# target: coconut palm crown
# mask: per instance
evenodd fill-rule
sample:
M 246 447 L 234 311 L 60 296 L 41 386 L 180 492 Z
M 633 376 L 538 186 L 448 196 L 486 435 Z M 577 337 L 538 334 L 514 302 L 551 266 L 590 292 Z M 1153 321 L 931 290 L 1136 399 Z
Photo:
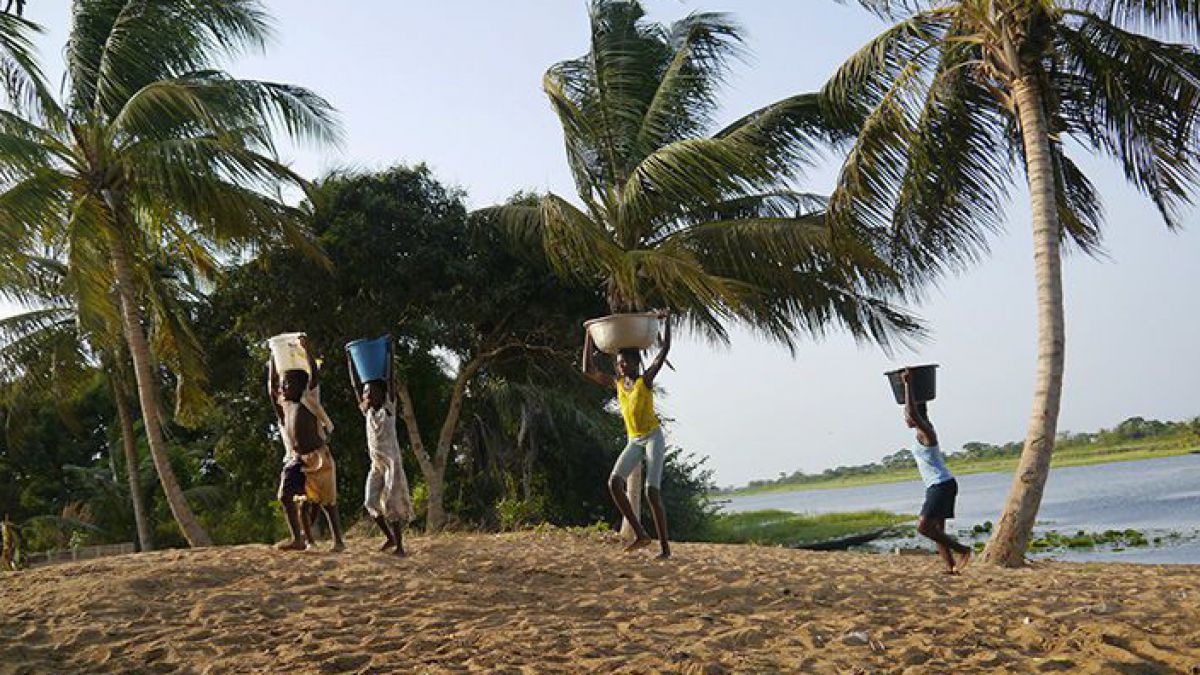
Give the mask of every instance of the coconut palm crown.
M 538 204 L 495 207 L 503 222 L 528 245 L 542 248 L 559 272 L 589 283 L 604 283 L 612 311 L 632 311 L 668 305 L 709 338 L 726 340 L 728 322 L 740 323 L 792 346 L 798 334 L 822 332 L 829 324 L 841 324 L 855 335 L 882 342 L 918 330 L 914 321 L 887 301 L 900 288 L 885 265 L 853 237 L 835 235 L 823 222 L 824 199 L 793 189 L 793 181 L 830 138 L 823 125 L 819 97 L 803 94 L 771 105 L 714 132 L 718 90 L 744 43 L 738 26 L 725 14 L 695 13 L 667 27 L 646 21 L 641 3 L 631 0 L 594 0 L 590 3 L 591 43 L 588 54 L 556 64 L 544 75 L 543 86 L 563 127 L 567 157 L 582 208 L 555 194 L 544 195 Z

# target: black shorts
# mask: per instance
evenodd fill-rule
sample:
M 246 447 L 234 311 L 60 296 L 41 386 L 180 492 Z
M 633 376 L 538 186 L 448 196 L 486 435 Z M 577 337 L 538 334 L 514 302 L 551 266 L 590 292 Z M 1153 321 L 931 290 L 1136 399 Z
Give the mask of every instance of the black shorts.
M 278 494 L 278 498 L 286 503 L 294 500 L 295 496 L 300 496 L 305 494 L 305 475 L 303 471 L 303 464 L 298 460 L 284 465 L 280 478 L 280 484 Z
M 934 519 L 954 519 L 955 504 L 958 491 L 958 485 L 955 479 L 950 480 L 930 486 L 926 490 L 925 500 L 920 513 L 922 517 Z

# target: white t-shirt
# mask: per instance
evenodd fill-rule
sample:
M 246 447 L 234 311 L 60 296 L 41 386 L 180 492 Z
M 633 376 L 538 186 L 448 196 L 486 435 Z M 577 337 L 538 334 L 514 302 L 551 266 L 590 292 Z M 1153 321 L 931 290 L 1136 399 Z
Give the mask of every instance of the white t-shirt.
M 945 464 L 945 458 L 938 445 L 927 447 L 917 443 L 910 451 L 916 461 L 923 483 L 927 488 L 950 480 L 954 477 Z

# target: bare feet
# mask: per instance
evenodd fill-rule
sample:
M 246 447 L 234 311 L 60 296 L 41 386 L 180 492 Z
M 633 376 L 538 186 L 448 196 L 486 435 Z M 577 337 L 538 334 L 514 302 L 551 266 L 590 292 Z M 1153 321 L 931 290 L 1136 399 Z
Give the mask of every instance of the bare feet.
M 664 551 L 656 556 L 656 559 L 661 560 L 665 560 L 671 558 L 671 553 L 668 551 Z
M 289 540 L 287 541 L 283 541 L 276 544 L 276 549 L 283 551 L 303 551 L 307 549 L 307 546 L 303 540 Z
M 341 541 L 336 541 L 332 546 L 329 551 L 333 553 L 338 553 L 344 551 L 346 547 L 345 543 Z
M 384 543 L 378 550 L 381 552 L 385 552 L 395 547 L 396 543 L 392 538 L 388 538 Z
M 970 563 L 972 559 L 972 550 L 967 549 L 956 556 L 956 569 L 960 572 L 966 568 Z
M 402 547 L 396 547 L 394 551 L 394 555 L 398 557 L 407 557 L 407 553 L 405 551 Z
M 624 553 L 630 553 L 649 546 L 655 541 L 647 537 L 638 537 L 624 548 Z

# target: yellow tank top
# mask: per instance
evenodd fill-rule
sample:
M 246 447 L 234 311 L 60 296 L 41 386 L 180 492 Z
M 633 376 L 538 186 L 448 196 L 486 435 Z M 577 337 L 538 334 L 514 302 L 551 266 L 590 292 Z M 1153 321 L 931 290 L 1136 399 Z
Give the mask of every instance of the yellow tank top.
M 618 377 L 616 383 L 619 405 L 628 436 L 632 438 L 644 436 L 652 432 L 659 427 L 660 423 L 654 409 L 653 392 L 651 388 L 647 386 L 641 377 L 637 378 L 632 389 L 626 391 L 622 378 Z

